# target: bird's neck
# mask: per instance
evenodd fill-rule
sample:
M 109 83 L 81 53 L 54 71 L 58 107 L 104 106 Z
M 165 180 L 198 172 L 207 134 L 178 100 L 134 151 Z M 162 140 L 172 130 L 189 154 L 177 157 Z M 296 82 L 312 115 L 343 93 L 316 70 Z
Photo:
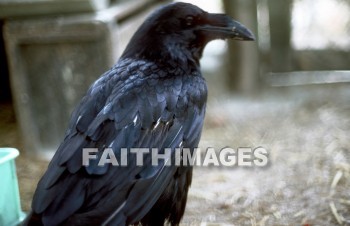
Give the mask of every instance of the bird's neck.
M 177 67 L 181 67 L 186 70 L 195 68 L 197 69 L 201 66 L 199 61 L 202 55 L 203 48 L 197 48 L 189 45 L 185 43 L 177 42 L 170 40 L 162 40 L 162 42 L 154 43 L 144 42 L 143 45 L 133 46 L 135 45 L 129 45 L 126 49 L 121 58 L 128 58 L 139 59 L 143 60 L 150 61 L 164 65 L 177 65 Z
M 162 54 L 166 57 L 162 59 L 167 59 L 171 60 L 180 64 L 184 64 L 200 66 L 200 62 L 199 61 L 201 57 L 201 52 L 197 49 L 192 49 L 188 44 L 184 43 L 173 42 L 169 42 L 165 45 L 164 46 L 164 50 Z

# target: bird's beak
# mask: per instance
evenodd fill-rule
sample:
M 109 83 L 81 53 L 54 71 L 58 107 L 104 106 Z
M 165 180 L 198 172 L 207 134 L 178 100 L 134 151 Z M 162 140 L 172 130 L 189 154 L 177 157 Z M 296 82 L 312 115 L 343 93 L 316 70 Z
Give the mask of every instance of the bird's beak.
M 224 39 L 229 38 L 236 40 L 246 40 L 248 41 L 255 40 L 255 37 L 252 32 L 243 25 L 237 21 L 234 20 L 230 17 L 224 14 L 212 14 L 208 13 L 207 19 L 207 23 L 206 24 L 201 26 L 200 29 L 201 30 L 207 33 L 207 35 L 211 36 L 213 39 L 220 38 Z

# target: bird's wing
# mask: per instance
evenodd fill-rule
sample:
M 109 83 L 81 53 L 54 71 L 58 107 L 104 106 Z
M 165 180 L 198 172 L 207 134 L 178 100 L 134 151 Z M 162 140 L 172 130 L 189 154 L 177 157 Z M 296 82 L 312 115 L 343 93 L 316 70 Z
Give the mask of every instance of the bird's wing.
M 47 171 L 40 181 L 34 196 L 32 207 L 35 213 L 42 213 L 42 221 L 51 225 L 55 222 L 72 221 L 77 225 L 95 222 L 99 223 L 112 212 L 105 224 L 121 225 L 140 220 L 158 199 L 173 176 L 177 168 L 176 166 L 164 166 L 169 159 L 165 160 L 157 166 L 151 166 L 151 155 L 144 156 L 144 166 L 136 166 L 136 155 L 128 152 L 128 166 L 97 165 L 105 148 L 112 148 L 118 161 L 121 162 L 121 148 L 157 148 L 161 151 L 165 148 L 171 148 L 172 152 L 182 144 L 192 148 L 198 144 L 204 117 L 206 92 L 206 87 L 200 76 L 191 78 L 181 76 L 159 79 L 159 71 L 148 70 L 156 76 L 146 76 L 138 71 L 129 73 L 128 78 L 123 81 L 121 76 L 113 82 L 113 76 L 104 76 L 94 84 L 74 113 L 65 139 L 60 146 L 50 164 Z M 90 161 L 88 166 L 82 166 L 82 148 L 98 148 L 97 158 Z M 198 90 L 192 91 L 192 89 L 202 89 L 203 93 Z M 115 85 L 107 91 L 111 84 Z M 192 87 L 198 83 L 200 87 Z M 194 81 L 184 81 L 190 79 Z

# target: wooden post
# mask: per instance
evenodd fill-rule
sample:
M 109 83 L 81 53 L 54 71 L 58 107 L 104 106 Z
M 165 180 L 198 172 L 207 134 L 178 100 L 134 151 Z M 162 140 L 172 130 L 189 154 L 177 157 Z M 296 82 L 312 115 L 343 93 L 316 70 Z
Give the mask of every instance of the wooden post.
M 229 41 L 228 66 L 228 80 L 229 88 L 234 91 L 246 92 L 250 93 L 256 90 L 258 84 L 259 78 L 259 57 L 257 41 L 253 42 L 245 42 Z M 257 5 L 256 0 L 223 0 L 224 6 L 227 14 L 228 14 L 245 25 L 247 27 L 254 33 L 257 38 L 258 33 L 257 32 Z
M 270 25 L 271 49 L 271 68 L 272 72 L 287 72 L 292 70 L 292 53 L 290 45 L 291 33 L 291 10 L 292 0 L 268 0 L 269 15 Z

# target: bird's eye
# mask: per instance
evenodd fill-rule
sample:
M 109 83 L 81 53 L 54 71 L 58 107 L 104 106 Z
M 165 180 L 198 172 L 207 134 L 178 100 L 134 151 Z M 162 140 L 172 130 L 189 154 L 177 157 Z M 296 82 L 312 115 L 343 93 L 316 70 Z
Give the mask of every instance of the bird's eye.
M 186 25 L 188 26 L 192 26 L 194 21 L 194 17 L 192 16 L 187 16 L 186 19 Z

